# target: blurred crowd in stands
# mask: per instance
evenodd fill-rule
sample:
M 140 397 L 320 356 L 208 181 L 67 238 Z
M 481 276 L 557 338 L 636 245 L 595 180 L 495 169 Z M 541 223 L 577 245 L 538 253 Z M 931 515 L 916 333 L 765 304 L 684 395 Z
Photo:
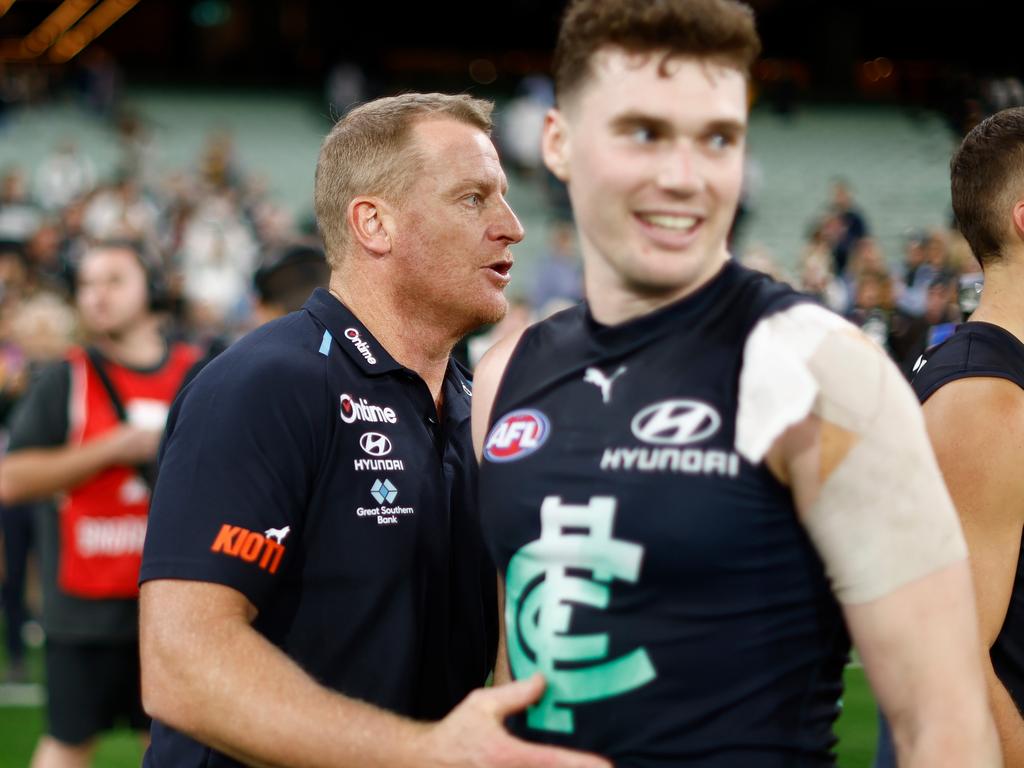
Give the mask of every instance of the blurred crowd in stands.
M 886 351 L 909 380 L 924 349 L 945 339 L 976 307 L 983 281 L 981 269 L 966 242 L 951 222 L 950 226 L 928 230 L 907 228 L 902 240 L 903 252 L 896 257 L 884 254 L 862 209 L 857 205 L 847 181 L 837 179 L 833 181 L 831 201 L 811 224 L 793 275 L 780 267 L 770 255 L 754 246 L 744 251 L 740 258 L 745 263 L 788 282 L 852 322 Z

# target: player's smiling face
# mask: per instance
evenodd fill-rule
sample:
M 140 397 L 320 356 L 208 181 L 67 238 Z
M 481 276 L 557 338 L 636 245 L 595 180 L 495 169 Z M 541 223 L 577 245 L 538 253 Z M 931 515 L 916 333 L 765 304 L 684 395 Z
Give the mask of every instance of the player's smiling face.
M 663 303 L 685 295 L 713 276 L 727 259 L 726 240 L 740 194 L 747 115 L 747 82 L 741 71 L 709 60 L 655 53 L 633 54 L 606 48 L 592 58 L 590 76 L 547 121 L 545 128 L 545 160 L 554 173 L 567 181 L 586 261 L 588 296 L 618 292 Z

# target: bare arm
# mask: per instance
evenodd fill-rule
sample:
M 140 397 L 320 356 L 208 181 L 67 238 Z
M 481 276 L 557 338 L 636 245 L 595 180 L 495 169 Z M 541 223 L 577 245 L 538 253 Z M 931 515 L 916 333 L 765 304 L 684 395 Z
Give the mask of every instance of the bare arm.
M 102 437 L 79 445 L 71 445 L 49 448 L 27 448 L 10 453 L 0 463 L 0 501 L 9 504 L 51 497 L 56 494 L 74 488 L 106 468 L 116 465 L 128 466 L 148 461 L 155 457 L 162 432 L 121 425 Z
M 444 720 L 436 724 L 418 723 L 323 688 L 250 626 L 256 608 L 239 592 L 224 586 L 200 582 L 157 580 L 143 584 L 140 605 L 140 638 L 144 705 L 152 716 L 245 763 L 257 766 L 395 768 L 418 766 L 538 766 L 548 768 L 607 768 L 605 761 L 566 751 L 526 744 L 510 737 L 502 727 L 503 718 L 538 699 L 544 688 L 540 678 L 472 693 Z
M 494 685 L 506 684 L 512 680 L 507 651 L 507 646 L 505 636 L 505 624 L 504 611 L 505 597 L 504 580 L 499 574 L 498 579 L 498 638 L 497 653 L 493 678 Z
M 500 340 L 485 354 L 478 365 L 474 375 L 474 388 L 471 424 L 474 447 L 478 463 L 481 458 L 490 420 L 490 416 L 501 379 L 510 357 L 522 333 L 518 331 Z M 512 681 L 507 654 L 504 611 L 505 598 L 504 577 L 499 572 L 497 585 L 498 593 L 498 643 L 494 677 L 495 686 Z
M 1024 478 L 1018 465 L 1024 454 L 1024 395 L 1016 384 L 1002 379 L 970 378 L 952 382 L 939 389 L 924 405 L 926 424 L 941 469 L 961 519 L 970 554 L 982 647 L 981 660 L 987 683 L 989 701 L 1000 737 L 1005 764 L 1011 768 L 1024 767 L 1024 718 L 995 672 L 989 652 L 1003 625 L 1010 602 L 1019 559 L 1024 513 Z

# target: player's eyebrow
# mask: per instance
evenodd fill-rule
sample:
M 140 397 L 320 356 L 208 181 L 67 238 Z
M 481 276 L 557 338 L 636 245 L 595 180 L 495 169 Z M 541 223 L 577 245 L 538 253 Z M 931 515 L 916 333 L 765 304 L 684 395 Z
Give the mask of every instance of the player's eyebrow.
M 625 132 L 640 127 L 647 128 L 659 134 L 670 134 L 674 131 L 672 124 L 667 120 L 637 111 L 629 111 L 615 117 L 610 124 L 614 131 Z

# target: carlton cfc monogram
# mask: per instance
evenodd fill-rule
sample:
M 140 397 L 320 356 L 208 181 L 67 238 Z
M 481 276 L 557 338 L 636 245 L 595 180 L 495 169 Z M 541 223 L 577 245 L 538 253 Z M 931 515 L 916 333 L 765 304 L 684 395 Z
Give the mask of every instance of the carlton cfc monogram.
M 506 619 L 510 662 L 515 676 L 521 680 L 540 670 L 548 681 L 543 698 L 527 711 L 527 724 L 535 729 L 566 733 L 574 732 L 574 718 L 570 705 L 615 697 L 646 684 L 658 676 L 644 647 L 608 661 L 609 634 L 569 635 L 573 603 L 603 610 L 609 607 L 612 580 L 637 582 L 643 557 L 643 546 L 615 539 L 611 536 L 617 502 L 613 497 L 595 496 L 585 505 L 568 505 L 555 495 L 544 498 L 541 509 L 541 537 L 520 548 L 509 562 L 506 577 L 507 594 Z

